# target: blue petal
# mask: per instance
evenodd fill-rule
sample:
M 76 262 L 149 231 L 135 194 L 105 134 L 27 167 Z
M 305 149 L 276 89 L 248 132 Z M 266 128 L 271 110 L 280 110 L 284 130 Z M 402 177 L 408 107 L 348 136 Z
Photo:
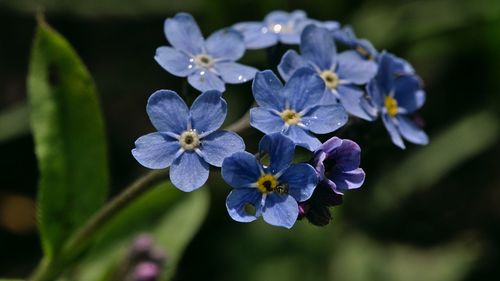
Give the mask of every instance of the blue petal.
M 294 143 L 311 151 L 313 151 L 317 149 L 321 144 L 321 142 L 307 131 L 295 125 L 291 125 L 284 133 L 285 135 L 291 139 Z
M 292 164 L 283 174 L 279 179 L 279 182 L 283 182 L 288 184 L 288 194 L 294 198 L 297 202 L 302 202 L 310 198 L 315 188 L 318 183 L 318 178 L 317 174 L 315 170 L 311 165 L 304 163 L 298 164 Z
M 309 64 L 294 50 L 288 50 L 283 56 L 278 66 L 278 70 L 282 78 L 286 81 L 292 76 L 294 72 L 300 68 L 305 67 L 309 67 Z
M 277 132 L 279 132 L 283 130 L 285 124 L 281 117 L 272 112 L 269 109 L 258 107 L 250 109 L 250 122 L 251 126 L 261 131 L 266 134 Z
M 382 92 L 383 90 L 380 86 L 377 79 L 373 79 L 366 85 L 366 90 L 374 105 L 379 109 L 384 107 L 384 98 L 385 94 L 389 94 L 387 93 L 389 92 L 385 93 Z
M 364 84 L 368 82 L 376 75 L 377 71 L 377 65 L 374 61 L 370 60 L 363 59 L 357 52 L 353 51 L 345 51 L 340 53 L 338 57 L 338 65 L 337 72 L 341 80 L 345 80 L 358 85 Z
M 354 189 L 361 187 L 364 182 L 365 178 L 365 173 L 362 168 L 357 168 L 357 169 L 349 171 L 335 173 L 328 178 L 335 183 L 335 190 L 341 193 L 344 191 Z
M 424 145 L 428 144 L 428 138 L 427 134 L 412 121 L 406 116 L 400 115 L 399 115 L 395 118 L 397 118 L 399 131 L 404 138 L 413 143 L 417 144 Z
M 298 204 L 295 199 L 291 196 L 285 195 L 279 195 L 275 193 L 271 193 L 267 196 L 263 212 L 263 217 L 266 222 L 272 225 L 284 227 L 289 229 L 293 226 L 297 219 L 298 215 Z
M 233 62 L 219 62 L 214 67 L 219 74 L 226 83 L 237 84 L 246 82 L 252 80 L 255 76 L 258 70 L 256 68 L 248 66 Z
M 278 41 L 278 36 L 270 31 L 269 31 L 267 27 L 260 22 L 243 22 L 234 25 L 233 28 L 241 32 L 244 37 L 245 46 L 249 49 L 257 49 L 266 48 L 275 45 Z
M 340 104 L 338 98 L 337 98 L 335 93 L 331 90 L 327 88 L 325 88 L 325 91 L 321 100 L 319 104 L 321 105 L 336 104 Z
M 167 135 L 156 132 L 157 133 L 152 133 L 142 136 L 135 141 L 135 148 L 131 151 L 134 157 L 142 166 L 152 169 L 162 169 L 170 166 L 175 159 L 180 148 L 179 141 Z
M 290 45 L 295 45 L 300 44 L 300 36 L 302 28 L 298 28 L 296 27 L 292 32 L 288 33 L 279 33 L 279 39 L 282 43 Z
M 406 108 L 406 113 L 413 113 L 422 106 L 425 99 L 425 93 L 421 89 L 421 82 L 418 76 L 414 75 L 403 75 L 395 79 L 394 86 L 394 97 L 397 101 L 398 107 Z
M 269 163 L 269 170 L 273 175 L 287 168 L 292 162 L 294 155 L 295 148 L 295 144 L 291 140 L 280 133 L 272 133 L 264 136 L 259 144 L 259 154 L 261 155 L 268 154 L 270 159 Z
M 329 105 L 316 106 L 308 111 L 301 119 L 301 121 L 305 126 L 309 130 L 315 133 L 320 134 L 324 134 L 332 132 L 336 130 L 346 124 L 348 117 L 346 112 L 342 105 L 329 104 Z
M 221 167 L 223 160 L 228 157 L 237 152 L 245 150 L 245 144 L 242 138 L 233 132 L 225 131 L 218 131 L 208 135 L 201 140 L 202 147 L 201 149 L 203 157 L 205 161 L 212 165 L 217 167 Z
M 215 90 L 211 90 L 203 93 L 195 99 L 191 107 L 190 113 L 192 125 L 192 128 L 196 130 L 198 133 L 203 135 L 216 130 L 221 126 L 225 119 L 227 112 L 227 104 L 225 100 L 221 97 L 221 93 Z
M 262 208 L 261 203 L 262 194 L 256 189 L 237 189 L 231 191 L 226 200 L 226 207 L 230 216 L 236 221 L 241 222 L 250 222 L 255 220 L 260 214 Z M 256 210 L 256 214 L 250 214 L 245 211 L 245 207 L 248 203 L 254 206 Z
M 237 152 L 228 157 L 223 160 L 221 172 L 223 178 L 228 184 L 234 188 L 251 188 L 258 180 L 261 175 L 261 171 L 262 167 L 254 155 L 244 151 L 242 152 Z
M 201 187 L 207 180 L 209 175 L 209 167 L 207 163 L 198 155 L 192 151 L 185 151 L 180 157 L 175 160 L 171 166 L 170 171 L 170 179 L 173 185 L 179 189 L 186 192 L 190 192 Z
M 323 96 L 325 89 L 325 84 L 322 78 L 309 68 L 301 68 L 295 72 L 285 85 L 283 91 L 289 104 L 290 108 L 298 112 L 299 112 L 308 107 L 311 107 L 319 103 L 319 102 Z
M 177 76 L 182 77 L 186 77 L 194 71 L 193 66 L 191 61 L 190 63 L 190 58 L 184 53 L 170 47 L 159 47 L 156 51 L 155 59 L 157 63 L 170 73 Z
M 188 76 L 188 80 L 189 84 L 199 91 L 204 92 L 210 90 L 217 90 L 221 92 L 225 92 L 225 86 L 223 81 L 215 74 L 212 71 L 204 69 L 197 69 L 195 72 Z
M 259 106 L 268 108 L 276 110 L 280 112 L 285 109 L 285 97 L 282 92 L 283 85 L 276 75 L 270 70 L 265 70 L 256 73 L 252 86 L 253 95 L 256 101 Z
M 375 115 L 370 115 L 366 109 L 369 109 L 369 102 L 367 101 L 363 91 L 355 86 L 353 85 L 340 85 L 337 89 L 338 96 L 342 105 L 343 105 L 347 112 L 353 115 L 366 120 L 371 121 L 375 119 Z M 368 111 L 373 114 L 374 110 Z
M 337 56 L 335 44 L 333 38 L 330 31 L 324 28 L 318 27 L 314 25 L 309 25 L 303 30 L 301 37 L 301 43 L 300 48 L 302 56 L 308 60 L 312 62 L 321 70 L 332 70 L 332 66 L 336 64 L 336 56 Z
M 184 101 L 175 92 L 168 90 L 158 90 L 149 97 L 147 105 L 147 112 L 152 123 L 157 130 L 163 132 L 172 132 L 178 134 L 180 134 L 187 129 L 189 114 L 188 108 Z
M 382 118 L 384 125 L 386 128 L 390 136 L 393 143 L 397 146 L 405 150 L 405 146 L 403 141 L 399 132 L 394 124 L 394 121 L 386 114 L 382 114 Z
M 233 61 L 235 61 L 242 57 L 245 51 L 245 46 L 243 36 L 237 31 L 231 28 L 226 28 L 215 32 L 210 36 L 207 39 L 205 43 L 206 50 L 208 54 L 217 59 L 223 59 Z
M 307 19 L 306 18 L 306 14 L 304 11 L 300 10 L 294 10 L 293 12 L 289 13 L 284 11 L 278 10 L 277 10 L 270 13 L 264 18 L 264 22 L 270 24 L 278 24 L 283 23 L 294 22 Z
M 192 56 L 202 53 L 204 41 L 203 37 L 199 28 L 193 17 L 189 14 L 185 13 L 177 13 L 173 18 L 169 18 L 165 20 L 164 27 L 164 31 L 167 39 L 174 48 L 180 51 L 183 51 Z

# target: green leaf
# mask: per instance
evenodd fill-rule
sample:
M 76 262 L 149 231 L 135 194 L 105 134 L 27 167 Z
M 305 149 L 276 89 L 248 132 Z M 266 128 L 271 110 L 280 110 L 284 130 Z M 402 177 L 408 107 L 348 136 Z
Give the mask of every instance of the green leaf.
M 31 58 L 28 80 L 28 95 L 31 112 L 31 124 L 40 174 L 38 200 L 39 227 L 44 251 L 49 259 L 58 253 L 66 239 L 102 205 L 106 197 L 108 180 L 106 146 L 103 121 L 101 115 L 94 83 L 89 73 L 73 49 L 64 38 L 45 23 L 40 22 L 36 32 Z
M 111 220 L 98 236 L 97 240 L 84 261 L 68 274 L 68 280 L 110 280 L 123 263 L 128 248 L 139 233 L 149 233 L 154 239 L 155 245 L 163 250 L 167 255 L 167 259 L 161 280 L 169 280 L 173 275 L 184 250 L 200 227 L 208 211 L 209 194 L 206 188 L 187 194 L 179 191 L 168 182 L 164 182 L 142 196 Z

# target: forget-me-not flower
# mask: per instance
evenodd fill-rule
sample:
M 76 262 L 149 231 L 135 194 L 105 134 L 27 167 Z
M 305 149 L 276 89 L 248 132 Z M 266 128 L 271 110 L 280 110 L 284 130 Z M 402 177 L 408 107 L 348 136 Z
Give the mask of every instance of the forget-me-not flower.
M 427 134 L 413 122 L 409 115 L 417 111 L 425 103 L 425 93 L 422 89 L 422 84 L 420 79 L 415 73 L 413 68 L 408 62 L 389 53 L 383 52 L 378 56 L 379 69 L 376 77 L 368 84 L 367 88 L 374 102 L 379 109 L 384 124 L 391 137 L 392 142 L 399 147 L 404 149 L 405 145 L 402 138 L 416 144 L 424 145 L 428 143 L 428 138 Z
M 333 34 L 335 41 L 341 43 L 349 48 L 354 50 L 365 59 L 374 60 L 378 57 L 378 52 L 375 48 L 371 42 L 366 39 L 358 38 L 355 34 L 353 30 L 350 26 L 346 26 L 342 28 L 334 30 Z
M 191 15 L 184 13 L 178 13 L 172 18 L 165 19 L 164 30 L 167 39 L 172 47 L 162 46 L 156 50 L 155 60 L 166 70 L 172 74 L 181 77 L 188 77 L 189 84 L 200 91 L 217 90 L 223 92 L 225 91 L 225 83 L 235 84 L 245 82 L 253 79 L 257 69 L 234 62 L 241 58 L 245 51 L 245 45 L 242 35 L 237 31 L 231 28 L 220 30 L 214 33 L 205 40 L 197 24 Z
M 250 125 L 266 134 L 280 132 L 287 136 L 296 144 L 312 151 L 321 145 L 320 141 L 310 133 L 324 134 L 332 132 L 344 125 L 347 121 L 347 115 L 344 109 L 339 104 L 321 104 L 320 102 L 325 90 L 325 83 L 314 71 L 308 68 L 303 68 L 296 71 L 290 78 L 284 86 L 272 71 L 268 70 L 257 73 L 252 86 L 254 98 L 259 106 L 250 110 Z
M 325 85 L 325 93 L 323 99 L 323 103 L 336 103 L 338 99 L 347 112 L 355 116 L 368 120 L 373 120 L 376 115 L 376 111 L 364 91 L 359 86 L 367 83 L 374 77 L 377 71 L 377 64 L 373 61 L 364 59 L 358 55 L 356 51 L 350 50 L 337 54 L 335 43 L 331 32 L 326 29 L 313 25 L 309 25 L 304 30 L 301 36 L 300 55 L 295 51 L 291 50 L 287 51 L 283 57 L 278 67 L 280 74 L 286 81 L 299 69 L 305 67 L 313 70 L 317 76 L 323 80 Z
M 313 24 L 327 28 L 330 30 L 338 29 L 340 25 L 334 21 L 328 21 L 322 22 L 310 19 L 308 19 L 306 13 L 301 10 L 296 10 L 290 13 L 283 11 L 274 11 L 270 13 L 264 18 L 263 22 L 244 22 L 236 24 L 233 27 L 242 33 L 244 37 L 246 47 L 249 49 L 258 49 L 272 46 L 280 42 L 286 44 L 300 44 L 300 35 L 305 26 L 309 24 Z
M 192 191 L 202 186 L 208 178 L 209 172 L 209 164 L 217 167 L 221 167 L 223 159 L 236 152 L 244 150 L 245 146 L 243 140 L 236 133 L 225 131 L 217 131 L 225 119 L 227 111 L 227 105 L 220 92 L 213 90 L 202 93 L 193 103 L 190 110 L 176 92 L 168 90 L 158 90 L 148 99 L 147 112 L 152 123 L 158 132 L 148 134 L 137 139 L 132 154 L 141 165 L 153 169 L 162 169 L 170 166 L 170 180 L 179 189 L 187 192 Z
M 297 219 L 299 212 L 298 203 L 309 199 L 318 181 L 317 175 L 313 167 L 307 163 L 292 164 L 295 146 L 292 141 L 279 133 L 274 133 L 263 137 L 259 145 L 259 155 L 269 155 L 269 165 L 265 166 L 253 155 L 247 152 L 238 152 L 225 159 L 222 165 L 222 177 L 233 188 L 226 201 L 226 206 L 230 216 L 235 220 L 241 222 L 250 222 L 262 215 L 265 221 L 272 225 L 291 228 Z

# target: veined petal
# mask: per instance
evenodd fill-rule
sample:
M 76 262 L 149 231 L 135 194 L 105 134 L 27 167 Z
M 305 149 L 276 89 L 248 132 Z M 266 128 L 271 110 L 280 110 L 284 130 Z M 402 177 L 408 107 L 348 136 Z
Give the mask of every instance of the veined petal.
M 230 216 L 236 221 L 241 222 L 250 222 L 255 220 L 260 214 L 262 208 L 261 203 L 262 194 L 256 189 L 236 189 L 231 191 L 226 200 L 226 207 Z M 244 209 L 247 204 L 254 206 L 256 210 L 256 214 L 250 214 Z
M 162 169 L 170 166 L 175 159 L 180 148 L 179 141 L 167 135 L 157 132 L 142 136 L 136 140 L 135 147 L 132 151 L 132 154 L 139 163 L 145 167 L 152 169 Z
M 263 217 L 266 222 L 272 225 L 284 227 L 289 229 L 293 226 L 297 219 L 298 215 L 298 204 L 295 199 L 291 196 L 287 195 L 279 195 L 275 193 L 271 193 L 267 196 L 263 212 Z
M 237 30 L 243 34 L 244 40 L 246 48 L 251 49 L 257 49 L 266 48 L 275 45 L 278 41 L 278 36 L 269 30 L 265 25 L 260 22 L 243 22 L 234 25 L 233 27 Z
M 301 43 L 300 48 L 302 56 L 308 60 L 312 62 L 321 70 L 328 70 L 332 69 L 332 66 L 336 64 L 336 57 L 337 55 L 336 48 L 333 37 L 331 33 L 328 29 L 319 27 L 315 25 L 309 25 L 303 30 L 301 37 Z
M 292 164 L 283 174 L 279 179 L 280 182 L 285 182 L 288 186 L 288 194 L 294 198 L 298 202 L 302 202 L 310 198 L 315 188 L 318 183 L 318 177 L 315 170 L 311 165 L 304 163 L 298 164 Z
M 197 69 L 195 72 L 188 76 L 188 80 L 189 84 L 199 91 L 204 92 L 210 90 L 217 90 L 221 92 L 225 92 L 225 86 L 223 81 L 215 74 L 212 71 L 204 69 Z
M 382 120 L 390 136 L 392 141 L 394 144 L 402 149 L 405 149 L 405 145 L 398 130 L 394 124 L 394 121 L 386 114 L 382 114 Z
M 263 137 L 259 144 L 259 155 L 268 154 L 270 159 L 269 163 L 269 169 L 271 173 L 275 174 L 287 168 L 292 162 L 294 154 L 295 148 L 295 144 L 291 140 L 280 133 L 275 133 L 271 134 L 268 134 Z
M 182 77 L 186 77 L 194 71 L 194 66 L 190 59 L 186 54 L 175 49 L 170 47 L 159 47 L 156 51 L 155 57 L 156 62 L 162 67 L 170 73 L 176 76 Z
M 252 85 L 252 89 L 253 95 L 256 101 L 259 106 L 281 111 L 285 108 L 285 97 L 282 92 L 283 85 L 276 75 L 270 70 L 265 70 L 256 73 L 255 78 Z
M 357 169 L 349 171 L 335 173 L 328 178 L 335 183 L 335 190 L 341 192 L 352 189 L 360 188 L 364 182 L 365 178 L 365 173 L 362 168 L 357 168 Z
M 214 58 L 218 59 L 222 59 L 234 61 L 242 57 L 245 51 L 245 47 L 244 40 L 242 34 L 234 29 L 230 28 L 226 28 L 215 32 L 206 39 L 205 45 L 207 53 Z
M 252 80 L 255 76 L 258 70 L 256 68 L 248 66 L 233 62 L 219 62 L 214 67 L 219 74 L 226 83 L 237 84 L 246 82 Z
M 307 107 L 311 107 L 318 104 L 324 93 L 325 89 L 325 84 L 322 78 L 314 71 L 308 68 L 301 68 L 295 72 L 285 85 L 283 91 L 291 109 L 299 112 Z
M 288 50 L 283 56 L 278 66 L 278 70 L 282 78 L 286 81 L 292 76 L 294 72 L 300 68 L 305 67 L 310 67 L 306 60 L 305 60 L 294 50 Z
M 428 144 L 428 138 L 427 134 L 412 121 L 406 116 L 400 115 L 399 115 L 395 118 L 397 118 L 399 131 L 404 138 L 413 143 L 417 144 L 424 145 Z
M 250 122 L 251 126 L 261 131 L 266 134 L 277 132 L 281 132 L 283 129 L 285 124 L 281 117 L 272 112 L 268 109 L 260 107 L 255 107 L 250 110 Z
M 285 135 L 291 139 L 296 145 L 303 147 L 311 151 L 313 151 L 317 149 L 321 144 L 321 142 L 314 136 L 307 131 L 295 125 L 291 125 L 284 133 L 284 135 Z
M 242 138 L 233 132 L 225 131 L 216 131 L 203 138 L 201 141 L 202 145 L 202 151 L 203 157 L 205 161 L 212 165 L 217 167 L 221 167 L 223 160 L 228 157 L 237 152 L 243 151 L 245 148 L 245 144 Z
M 306 115 L 301 118 L 301 122 L 311 131 L 318 134 L 324 134 L 332 132 L 336 130 L 346 124 L 348 117 L 346 112 L 342 105 L 337 105 L 331 104 L 329 105 L 322 105 L 316 106 L 309 110 Z
M 335 148 L 335 152 L 329 152 L 330 156 L 328 158 L 335 160 L 335 166 L 338 170 L 345 171 L 349 171 L 357 169 L 360 165 L 360 161 L 361 149 L 358 144 L 348 139 L 344 139 L 339 147 Z
M 237 152 L 228 157 L 223 160 L 221 172 L 223 179 L 231 186 L 236 189 L 241 188 L 249 188 L 256 183 L 261 175 L 261 170 L 262 168 L 255 156 L 247 152 L 241 151 L 243 152 Z
M 171 166 L 170 171 L 170 179 L 173 185 L 179 189 L 186 192 L 190 192 L 201 187 L 207 180 L 209 175 L 209 167 L 207 163 L 198 155 L 193 151 L 185 151 L 180 157 L 175 160 Z
M 221 92 L 214 90 L 210 90 L 203 93 L 195 99 L 191 107 L 190 113 L 192 125 L 192 128 L 196 130 L 200 134 L 206 134 L 213 131 L 217 130 L 221 126 L 225 119 L 227 112 L 227 104 L 225 100 L 221 97 Z
M 368 107 L 368 100 L 367 102 L 363 91 L 357 87 L 353 85 L 340 85 L 337 90 L 340 101 L 342 105 L 343 105 L 347 112 L 355 116 L 366 120 L 371 121 L 375 119 L 375 115 L 370 115 L 365 109 L 365 107 Z M 370 111 L 371 114 L 375 111 Z
M 356 51 L 345 51 L 340 53 L 338 57 L 338 65 L 337 72 L 340 79 L 349 81 L 349 82 L 360 85 L 367 83 L 376 75 L 378 69 L 377 65 L 374 61 L 370 60 L 363 59 Z
M 158 90 L 149 97 L 147 105 L 147 112 L 152 123 L 157 130 L 163 132 L 172 132 L 179 134 L 186 130 L 189 116 L 189 111 L 187 106 L 183 100 L 175 92 L 168 90 Z
M 189 14 L 185 13 L 177 13 L 173 18 L 169 18 L 165 20 L 164 27 L 164 31 L 167 39 L 174 48 L 178 50 L 186 52 L 189 55 L 196 55 L 202 53 L 203 49 L 204 40 L 200 30 L 196 22 L 193 17 Z

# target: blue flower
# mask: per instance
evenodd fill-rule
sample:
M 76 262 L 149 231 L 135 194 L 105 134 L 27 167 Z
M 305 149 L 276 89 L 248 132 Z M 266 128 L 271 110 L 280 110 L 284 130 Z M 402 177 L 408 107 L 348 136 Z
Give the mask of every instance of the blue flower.
M 308 19 L 305 12 L 300 10 L 296 10 L 290 13 L 282 11 L 275 11 L 270 13 L 264 18 L 263 22 L 244 22 L 236 24 L 233 27 L 242 33 L 244 37 L 246 47 L 249 49 L 258 49 L 272 46 L 280 42 L 286 44 L 300 44 L 300 35 L 305 26 L 309 24 L 315 24 L 329 29 L 330 30 L 334 30 L 339 28 L 339 24 L 334 21 L 319 22 L 319 21 Z
M 428 137 L 425 132 L 414 123 L 409 115 L 417 111 L 425 103 L 425 93 L 422 89 L 422 84 L 420 79 L 415 73 L 413 68 L 408 62 L 389 53 L 384 52 L 378 57 L 379 69 L 377 75 L 367 86 L 368 91 L 377 107 L 381 113 L 383 122 L 390 135 L 392 142 L 399 147 L 404 149 L 405 145 L 402 138 L 416 144 L 424 145 L 428 143 Z
M 341 139 L 337 137 L 332 137 L 318 148 L 315 152 L 313 163 L 319 175 L 321 182 L 330 187 L 330 189 L 339 194 L 342 194 L 346 190 L 358 188 L 363 184 L 365 177 L 365 172 L 360 167 L 360 158 L 361 150 L 358 144 L 348 139 Z
M 366 60 L 359 56 L 356 51 L 350 50 L 337 54 L 336 48 L 332 34 L 326 29 L 312 25 L 308 25 L 304 30 L 301 36 L 300 56 L 296 51 L 292 50 L 287 51 L 283 57 L 278 67 L 281 76 L 287 81 L 297 69 L 305 67 L 314 70 L 315 74 L 323 80 L 326 87 L 322 103 L 337 103 L 337 98 L 349 114 L 368 120 L 373 120 L 376 115 L 376 111 L 362 89 L 359 86 L 367 83 L 374 77 L 377 71 L 377 65 L 374 61 Z
M 317 184 L 318 180 L 317 174 L 312 166 L 304 163 L 292 164 L 295 146 L 293 142 L 279 133 L 264 136 L 259 145 L 259 155 L 269 155 L 269 165 L 265 166 L 253 155 L 247 152 L 238 152 L 225 159 L 222 165 L 222 177 L 233 188 L 226 201 L 226 206 L 230 216 L 235 220 L 241 222 L 250 222 L 262 215 L 265 221 L 272 225 L 291 228 L 297 219 L 299 212 L 298 203 L 309 199 Z
M 245 47 L 242 35 L 234 29 L 226 29 L 220 30 L 214 33 L 205 40 L 204 39 L 198 26 L 191 15 L 184 13 L 178 13 L 172 18 L 165 19 L 164 30 L 167 39 L 173 47 L 161 46 L 156 51 L 155 60 L 166 70 L 173 75 L 181 77 L 188 77 L 188 83 L 199 91 L 216 90 L 223 92 L 225 91 L 225 83 L 235 84 L 245 82 L 253 79 L 257 69 L 234 62 L 242 57 L 245 51 Z
M 284 86 L 272 71 L 268 70 L 257 73 L 253 83 L 253 95 L 259 107 L 252 108 L 250 111 L 250 125 L 267 134 L 276 132 L 280 132 L 287 136 L 296 144 L 312 151 L 321 145 L 320 141 L 310 133 L 324 134 L 332 132 L 344 125 L 347 120 L 347 115 L 342 106 L 333 104 L 319 104 L 324 92 L 325 87 L 322 79 L 312 70 L 308 68 L 302 68 L 295 72 Z
M 366 59 L 374 60 L 378 57 L 378 52 L 369 40 L 357 38 L 353 30 L 350 26 L 346 26 L 342 28 L 333 31 L 334 40 L 354 50 L 361 56 Z
M 209 172 L 209 164 L 217 167 L 221 167 L 223 159 L 236 152 L 244 150 L 245 146 L 243 141 L 236 133 L 225 131 L 216 131 L 222 124 L 227 114 L 227 105 L 220 92 L 213 90 L 205 92 L 197 98 L 189 109 L 185 103 L 175 92 L 168 90 L 159 90 L 150 96 L 147 106 L 147 111 L 151 121 L 158 132 L 148 134 L 137 139 L 132 154 L 141 165 L 153 169 L 162 169 L 170 166 L 170 178 L 172 183 L 181 190 L 187 192 L 192 191 L 202 186 L 208 178 Z

